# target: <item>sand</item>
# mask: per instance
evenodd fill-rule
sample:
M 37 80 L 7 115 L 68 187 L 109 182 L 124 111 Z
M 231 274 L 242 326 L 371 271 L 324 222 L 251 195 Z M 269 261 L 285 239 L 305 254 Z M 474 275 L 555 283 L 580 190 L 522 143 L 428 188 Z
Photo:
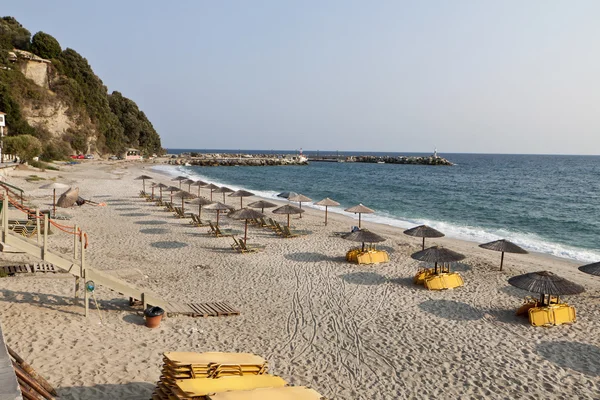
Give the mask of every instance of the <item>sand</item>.
M 128 307 L 127 299 L 100 286 L 96 291 L 103 321 L 94 307 L 86 320 L 82 307 L 74 303 L 74 278 L 66 274 L 57 274 L 0 278 L 0 314 L 7 342 L 57 388 L 62 399 L 148 399 L 160 374 L 161 356 L 164 351 L 250 351 L 268 359 L 272 371 L 292 384 L 310 386 L 331 399 L 482 398 L 524 398 L 591 399 L 600 397 L 599 301 L 600 279 L 578 272 L 573 262 L 534 254 L 505 256 L 504 272 L 498 271 L 500 254 L 478 248 L 477 244 L 447 238 L 428 240 L 468 255 L 456 268 L 465 278 L 464 288 L 434 293 L 411 283 L 419 264 L 408 256 L 420 248 L 420 239 L 404 236 L 398 228 L 363 222 L 364 226 L 388 238 L 380 247 L 390 252 L 390 263 L 366 267 L 345 263 L 344 254 L 353 244 L 333 234 L 350 229 L 357 221 L 343 215 L 329 214 L 329 226 L 323 226 L 323 212 L 309 208 L 301 220 L 293 216 L 292 224 L 313 234 L 285 240 L 264 229 L 249 228 L 249 243 L 266 245 L 266 250 L 257 254 L 237 254 L 230 249 L 231 238 L 210 238 L 206 228 L 197 228 L 136 196 L 143 183 L 132 179 L 144 172 L 170 185 L 168 178 L 150 170 L 152 164 L 92 161 L 54 171 L 14 171 L 9 181 L 26 190 L 32 204 L 45 208 L 52 201 L 49 191 L 37 188 L 46 182 L 27 182 L 23 179 L 32 174 L 79 186 L 82 197 L 107 204 L 106 208 L 88 205 L 60 211 L 89 234 L 89 247 L 86 254 L 89 264 L 171 300 L 189 302 L 227 301 L 242 311 L 240 316 L 212 318 L 173 317 L 163 321 L 159 329 L 145 329 L 140 313 Z M 513 313 L 527 294 L 507 284 L 508 277 L 535 270 L 550 270 L 586 286 L 587 292 L 566 300 L 577 307 L 578 321 L 574 325 L 536 329 Z M 61 232 L 50 236 L 51 249 L 71 253 L 73 238 Z M 22 254 L 2 253 L 2 262 L 36 261 Z M 243 223 L 224 218 L 224 224 L 243 231 Z M 257 199 L 246 198 L 244 205 Z M 238 198 L 227 200 L 239 204 Z

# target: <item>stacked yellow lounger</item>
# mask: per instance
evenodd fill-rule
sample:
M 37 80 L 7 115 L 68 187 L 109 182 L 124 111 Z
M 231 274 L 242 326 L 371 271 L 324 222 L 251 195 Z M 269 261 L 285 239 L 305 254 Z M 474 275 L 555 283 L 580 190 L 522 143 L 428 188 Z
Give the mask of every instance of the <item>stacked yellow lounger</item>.
M 460 274 L 456 272 L 446 272 L 439 274 L 435 274 L 424 279 L 424 285 L 427 289 L 432 290 L 440 290 L 456 288 L 464 285 L 464 282 Z
M 206 396 L 206 400 L 320 400 L 324 398 L 319 393 L 312 389 L 304 387 L 282 387 L 280 388 L 273 388 L 257 389 L 245 391 L 229 392 L 225 392 Z
M 554 304 L 549 306 L 535 307 L 528 308 L 529 319 L 532 326 L 550 326 L 574 323 L 576 320 L 576 313 L 574 307 L 570 306 L 567 304 Z
M 233 376 L 210 379 L 204 379 L 200 378 L 196 379 L 180 380 L 176 382 L 176 389 L 173 391 L 177 399 L 196 400 L 205 400 L 207 395 L 233 391 L 246 391 L 259 388 L 275 388 L 284 387 L 288 382 L 279 377 L 266 374 L 260 375 Z

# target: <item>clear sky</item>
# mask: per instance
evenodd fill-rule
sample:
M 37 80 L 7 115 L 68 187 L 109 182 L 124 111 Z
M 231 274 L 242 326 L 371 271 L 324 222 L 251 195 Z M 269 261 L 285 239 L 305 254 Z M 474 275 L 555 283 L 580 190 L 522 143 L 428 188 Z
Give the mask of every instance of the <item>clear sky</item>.
M 55 36 L 64 48 L 69 46 L 85 56 L 111 92 L 116 89 L 133 100 L 144 110 L 161 136 L 164 147 L 189 148 L 355 150 L 411 152 L 439 150 L 445 152 L 600 154 L 600 1 L 504 0 L 375 1 L 329 0 L 150 1 L 17 0 L 3 3 L 0 14 L 14 16 L 33 33 L 41 30 Z

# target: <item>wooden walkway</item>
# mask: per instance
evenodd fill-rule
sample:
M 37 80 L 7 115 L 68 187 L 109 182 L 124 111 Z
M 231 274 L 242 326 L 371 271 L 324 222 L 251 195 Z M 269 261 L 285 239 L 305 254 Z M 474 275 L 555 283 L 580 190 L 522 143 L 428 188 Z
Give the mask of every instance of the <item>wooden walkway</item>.
M 184 315 L 194 317 L 225 316 L 240 315 L 239 311 L 235 310 L 232 306 L 225 302 L 201 303 L 195 303 L 181 304 L 170 302 L 166 302 L 165 307 L 165 311 L 169 316 L 178 315 Z
M 56 267 L 52 264 L 48 263 L 35 263 L 31 264 L 20 264 L 16 265 L 0 266 L 0 271 L 4 271 L 8 275 L 13 275 L 19 273 L 32 273 L 41 272 L 45 273 L 48 272 L 55 273 L 64 271 Z
M 0 400 L 21 400 L 23 399 L 12 364 L 5 344 L 1 324 L 0 327 Z

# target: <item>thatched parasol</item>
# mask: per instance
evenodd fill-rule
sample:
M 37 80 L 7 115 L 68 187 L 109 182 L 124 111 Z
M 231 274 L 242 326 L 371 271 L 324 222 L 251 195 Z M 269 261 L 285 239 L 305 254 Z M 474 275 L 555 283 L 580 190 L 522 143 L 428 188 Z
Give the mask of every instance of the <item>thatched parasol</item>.
M 190 201 L 190 204 L 195 204 L 199 205 L 199 218 L 201 221 L 201 217 L 202 207 L 214 203 L 204 197 L 198 197 Z
M 65 184 L 57 182 L 53 182 L 53 183 L 40 186 L 41 189 L 53 189 L 53 217 L 56 217 L 56 189 L 64 189 L 69 188 L 69 186 Z
M 364 252 L 365 243 L 376 243 L 385 241 L 386 239 L 381 236 L 366 229 L 360 229 L 349 233 L 342 236 L 343 239 L 349 240 L 357 242 L 362 242 L 362 251 Z
M 181 189 L 182 180 L 183 181 L 184 181 L 188 179 L 188 177 L 183 176 L 179 176 L 171 180 L 174 181 L 179 181 L 179 188 Z
M 188 192 L 191 192 L 191 185 L 195 183 L 195 181 L 191 179 L 187 179 L 182 181 L 183 184 L 188 184 Z
M 289 197 L 292 197 L 297 195 L 297 193 L 295 192 L 282 192 L 278 194 L 277 193 L 277 197 L 279 197 L 289 199 Z
M 79 196 L 79 189 L 78 187 L 74 189 L 70 188 L 65 192 L 61 195 L 55 205 L 63 208 L 67 208 L 73 206 L 77 200 Z
M 348 212 L 358 213 L 359 215 L 359 223 L 358 227 L 361 228 L 361 214 L 364 213 L 374 213 L 375 211 L 361 204 L 357 204 L 359 205 L 346 209 L 345 211 Z
M 268 201 L 260 200 L 249 204 L 248 203 L 248 207 L 255 208 L 261 208 L 261 212 L 264 213 L 264 209 L 266 208 L 270 208 L 277 207 L 277 205 Z
M 578 269 L 583 272 L 586 273 L 597 276 L 600 276 L 600 262 L 595 262 L 597 263 L 587 264 L 589 265 L 580 266 Z
M 454 262 L 459 261 L 464 259 L 466 257 L 464 255 L 442 247 L 434 246 L 418 252 L 412 254 L 411 257 L 416 260 L 432 263 L 435 263 L 434 273 L 437 273 L 437 267 L 438 263 Z
M 211 183 L 212 184 L 205 185 L 207 186 L 203 187 L 210 190 L 210 198 L 211 202 L 213 200 L 213 196 L 212 196 L 214 191 L 220 188 L 216 185 Z
M 192 184 L 192 186 L 197 186 L 198 188 L 198 196 L 200 196 L 200 189 L 208 185 L 206 182 L 199 180 Z
M 331 206 L 338 206 L 341 204 L 329 198 L 326 198 L 322 200 L 313 204 L 326 207 L 325 208 L 325 225 L 327 225 L 327 219 L 328 207 Z
M 174 186 L 170 186 L 165 189 L 170 192 L 170 202 L 173 203 L 173 192 L 177 192 L 182 190 Z
M 423 238 L 422 243 L 422 250 L 426 249 L 425 248 L 425 238 L 431 238 L 444 237 L 445 235 L 439 231 L 433 228 L 426 225 L 421 225 L 404 231 L 403 233 L 410 236 Z
M 538 293 L 542 295 L 541 300 L 543 306 L 545 303 L 546 295 L 553 295 L 557 296 L 566 295 L 574 295 L 584 292 L 585 290 L 582 286 L 560 277 L 549 271 L 539 271 L 516 276 L 509 279 L 508 283 L 518 288 L 534 293 Z
M 232 211 L 229 215 L 229 217 L 234 219 L 241 220 L 245 220 L 244 243 L 245 245 L 247 241 L 247 236 L 248 220 L 261 218 L 265 215 L 253 209 L 243 208 L 241 210 Z
M 312 199 L 304 195 L 300 194 L 296 194 L 292 196 L 287 197 L 289 201 L 299 202 L 299 208 L 301 209 L 302 202 L 308 202 L 312 201 Z M 302 214 L 300 214 L 300 218 L 302 218 Z
M 184 212 L 184 201 L 187 199 L 193 199 L 197 197 L 195 195 L 185 191 L 179 191 L 173 196 L 176 197 L 181 198 L 182 206 L 182 212 Z
M 218 226 L 219 222 L 219 216 L 221 211 L 230 211 L 233 207 L 227 205 L 219 202 L 215 202 L 213 203 L 208 205 L 204 207 L 206 209 L 216 211 L 217 215 L 216 225 Z
M 153 179 L 153 178 L 147 175 L 142 175 L 135 178 L 133 179 L 136 180 L 142 180 L 143 182 L 143 190 L 145 193 L 145 180 L 149 180 Z
M 155 186 L 155 187 L 159 188 L 160 192 L 160 199 L 162 202 L 162 191 L 163 189 L 167 189 L 168 187 L 168 186 L 162 183 L 160 183 Z
M 214 190 L 214 193 L 222 193 L 223 195 L 223 203 L 226 204 L 225 195 L 226 193 L 230 193 L 234 192 L 233 190 L 227 187 L 224 186 Z
M 234 192 L 229 194 L 229 197 L 239 197 L 240 199 L 240 209 L 244 208 L 243 207 L 243 202 L 242 204 L 243 198 L 244 197 L 249 197 L 254 196 L 254 193 L 244 190 L 238 190 Z
M 510 253 L 523 254 L 528 254 L 528 252 L 522 248 L 515 244 L 511 242 L 504 239 L 499 240 L 479 245 L 479 247 L 490 250 L 502 252 L 501 258 L 500 271 L 502 271 L 503 265 L 504 253 L 506 252 Z
M 290 227 L 290 215 L 293 214 L 300 214 L 306 211 L 296 207 L 288 204 L 275 209 L 275 210 L 271 211 L 276 214 L 287 214 L 287 226 Z

